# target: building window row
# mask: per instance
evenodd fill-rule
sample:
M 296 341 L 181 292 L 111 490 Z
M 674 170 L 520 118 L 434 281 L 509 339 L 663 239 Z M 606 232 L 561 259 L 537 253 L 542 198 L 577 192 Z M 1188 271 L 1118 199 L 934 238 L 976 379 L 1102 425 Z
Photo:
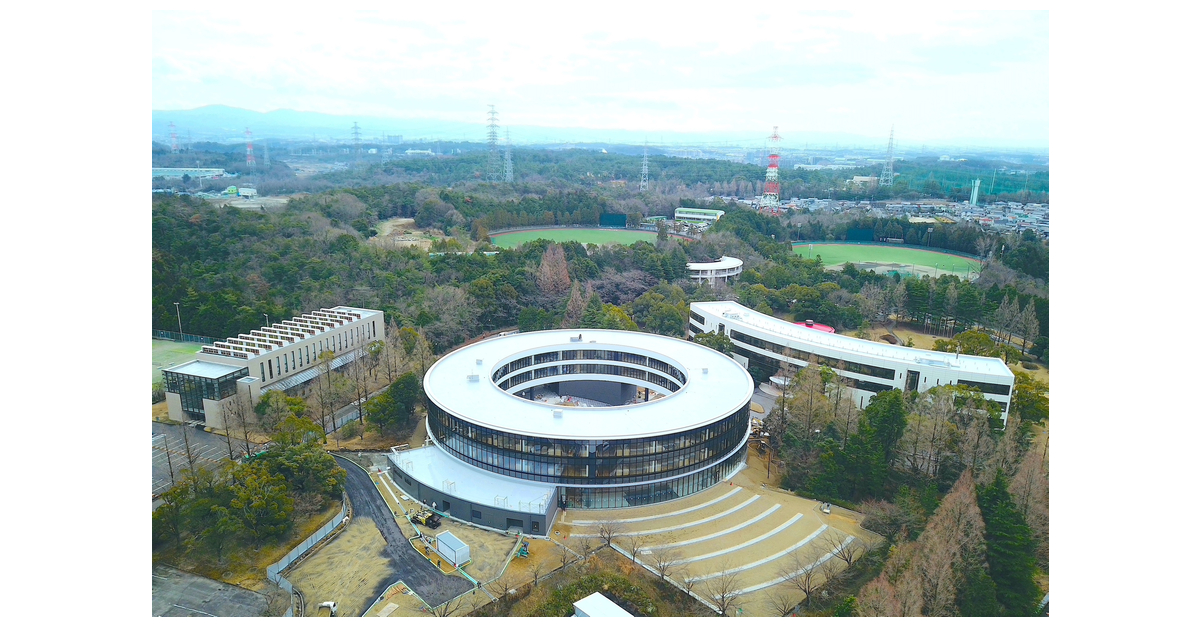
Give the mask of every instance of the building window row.
M 267 368 L 264 372 L 262 361 L 260 364 L 260 376 L 265 381 L 269 381 L 305 367 L 312 365 L 313 360 L 317 359 L 320 352 L 331 351 L 338 353 L 376 337 L 374 319 L 369 327 L 365 324 L 309 342 L 273 359 L 269 357 L 265 360 Z
M 587 349 L 589 350 L 568 350 L 547 352 L 525 357 L 512 361 L 493 372 L 492 381 L 499 382 L 510 373 L 534 365 L 562 361 L 595 360 L 636 364 L 648 367 L 666 374 L 675 380 L 669 384 L 659 384 L 674 391 L 686 383 L 687 378 L 684 372 L 672 365 L 657 359 L 640 354 L 621 351 Z M 506 386 L 502 383 L 499 384 L 501 388 L 506 390 L 519 382 L 513 381 Z M 634 375 L 624 375 L 644 380 L 650 380 L 646 376 Z M 583 370 L 579 372 L 595 372 L 602 373 L 602 371 Z M 563 374 L 569 374 L 564 370 Z
M 498 474 L 546 482 L 582 484 L 635 482 L 675 476 L 689 468 L 709 464 L 727 454 L 744 439 L 749 423 L 748 406 L 721 421 L 686 432 L 653 437 L 598 441 L 576 441 L 511 434 L 479 426 L 457 418 L 430 404 L 430 425 L 432 434 L 447 451 L 466 462 Z
M 592 374 L 620 376 L 644 381 L 675 393 L 681 387 L 678 383 L 661 375 L 636 368 L 622 366 L 602 364 L 561 364 L 563 365 L 537 369 L 520 373 L 497 383 L 501 390 L 509 390 L 513 387 L 536 379 L 564 375 Z
M 743 445 L 734 455 L 711 467 L 666 481 L 622 487 L 585 487 L 563 486 L 558 488 L 559 506 L 581 509 L 594 509 L 617 508 L 646 505 L 689 496 L 725 480 L 743 463 L 746 457 L 747 446 Z
M 988 383 L 959 379 L 956 385 L 961 385 L 977 389 L 983 393 L 1007 396 L 1009 397 L 1011 390 L 1010 386 L 1002 384 Z
M 837 369 L 894 381 L 897 372 L 893 369 L 827 356 L 802 350 L 772 342 L 731 329 L 729 335 L 731 339 L 766 350 L 780 356 L 785 356 L 807 362 L 823 363 Z

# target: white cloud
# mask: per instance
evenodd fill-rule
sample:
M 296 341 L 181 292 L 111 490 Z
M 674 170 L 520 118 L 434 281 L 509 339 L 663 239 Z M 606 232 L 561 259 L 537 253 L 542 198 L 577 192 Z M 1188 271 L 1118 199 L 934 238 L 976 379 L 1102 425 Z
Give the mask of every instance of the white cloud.
M 339 114 L 429 117 L 483 125 L 487 103 L 495 103 L 505 123 L 656 131 L 764 133 L 775 123 L 794 132 L 841 132 L 884 137 L 893 120 L 905 134 L 936 140 L 989 136 L 1011 140 L 1015 134 L 1036 145 L 1049 142 L 1048 20 L 1045 12 L 923 12 L 806 13 L 784 6 L 756 13 L 737 6 L 718 12 L 659 6 L 590 7 L 565 14 L 561 4 L 545 4 L 542 9 L 490 20 L 477 8 L 442 5 L 405 8 L 405 13 L 252 13 L 230 20 L 227 15 L 156 12 L 153 21 L 153 107 L 167 109 L 223 104 L 259 110 L 290 108 Z

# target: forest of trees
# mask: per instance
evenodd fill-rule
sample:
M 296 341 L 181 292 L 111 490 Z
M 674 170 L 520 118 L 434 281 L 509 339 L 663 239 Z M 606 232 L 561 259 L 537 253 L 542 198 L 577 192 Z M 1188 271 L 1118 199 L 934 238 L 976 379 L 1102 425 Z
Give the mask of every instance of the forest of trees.
M 638 193 L 636 185 L 627 185 L 640 179 L 642 156 L 583 149 L 555 150 L 531 147 L 513 147 L 513 157 L 517 190 L 526 184 L 535 186 L 603 188 L 617 194 L 618 200 L 639 200 L 654 208 L 660 195 L 677 195 L 690 188 L 699 194 L 747 197 L 762 195 L 764 165 L 713 159 L 694 159 L 657 154 L 649 156 L 650 191 Z M 485 180 L 487 152 L 481 144 L 456 144 L 463 152 L 452 153 L 453 145 L 445 145 L 446 155 L 428 158 L 399 158 L 382 162 L 378 155 L 357 162 L 351 155 L 328 155 L 324 159 L 346 161 L 350 167 L 312 177 L 297 177 L 282 160 L 283 148 L 277 147 L 270 171 L 245 166 L 244 144 L 220 144 L 199 141 L 190 151 L 173 155 L 165 144 L 155 143 L 152 148 L 153 165 L 161 167 L 220 167 L 244 177 L 246 186 L 256 186 L 262 194 L 313 192 L 414 182 L 433 187 L 453 187 Z M 880 175 L 881 165 L 841 170 L 806 170 L 783 167 L 779 172 L 782 198 L 818 197 L 839 200 L 867 200 L 935 198 L 967 200 L 972 179 L 985 179 L 981 201 L 1048 202 L 1049 170 L 1034 165 L 1028 177 L 1004 173 L 991 180 L 999 168 L 1015 164 L 989 161 L 941 162 L 936 159 L 920 158 L 895 163 L 896 183 L 893 188 L 847 188 L 844 181 L 856 175 Z M 219 182 L 196 183 L 194 187 L 216 189 Z
M 1048 246 L 1033 236 L 989 236 L 965 226 L 937 227 L 930 244 L 982 255 L 985 267 L 973 282 L 951 275 L 901 278 L 845 268 L 829 269 L 793 254 L 789 242 L 813 223 L 793 225 L 718 201 L 729 213 L 695 241 L 660 238 L 626 247 L 538 241 L 499 251 L 486 240 L 489 230 L 525 224 L 596 224 L 601 214 L 656 211 L 626 190 L 569 183 L 439 186 L 412 180 L 296 196 L 279 212 L 242 211 L 187 197 L 154 197 L 152 204 L 152 320 L 155 328 L 174 329 L 178 301 L 185 332 L 216 337 L 232 336 L 303 312 L 344 304 L 383 310 L 388 330 L 385 340 L 366 346 L 352 370 L 323 372 L 300 400 L 268 394 L 255 410 L 255 423 L 287 444 L 252 462 L 209 474 L 189 470 L 169 493 L 169 508 L 155 514 L 156 546 L 222 561 L 233 547 L 275 541 L 288 533 L 295 508 L 312 509 L 315 493 L 332 499 L 337 477 L 296 477 L 285 460 L 304 455 L 321 469 L 301 422 L 336 439 L 360 437 L 369 430 L 401 439 L 412 433 L 425 369 L 443 353 L 474 337 L 501 329 L 614 328 L 685 337 L 690 302 L 732 299 L 770 315 L 816 320 L 846 331 L 874 323 L 910 323 L 942 336 L 937 349 L 1018 360 L 1029 354 L 1048 360 Z M 849 602 L 865 615 L 1027 615 L 1033 611 L 1032 573 L 1049 569 L 1045 446 L 1035 445 L 1031 427 L 1048 419 L 1047 388 L 1019 373 L 1007 429 L 998 430 L 999 407 L 969 389 L 938 388 L 922 394 L 882 392 L 861 412 L 833 370 L 819 366 L 786 373 L 791 383 L 768 418 L 772 446 L 785 466 L 784 486 L 806 495 L 863 509 L 867 525 L 894 545 L 891 556 L 875 553 L 879 574 Z M 367 242 L 380 220 L 401 216 L 453 236 L 438 245 L 463 254 L 432 255 L 416 248 L 395 249 Z M 725 255 L 743 258 L 746 270 L 732 285 L 698 285 L 686 280 L 686 263 Z M 910 236 L 906 221 L 846 219 L 822 225 L 827 239 L 854 227 Z M 359 419 L 336 431 L 326 422 L 337 409 L 383 385 L 384 391 L 361 406 Z M 674 196 L 657 193 L 657 207 L 696 206 L 694 188 Z M 726 350 L 719 338 L 705 338 L 715 349 Z M 704 179 L 688 170 L 693 159 L 677 175 Z M 759 382 L 777 373 L 751 372 Z M 250 513 L 247 498 L 263 504 Z

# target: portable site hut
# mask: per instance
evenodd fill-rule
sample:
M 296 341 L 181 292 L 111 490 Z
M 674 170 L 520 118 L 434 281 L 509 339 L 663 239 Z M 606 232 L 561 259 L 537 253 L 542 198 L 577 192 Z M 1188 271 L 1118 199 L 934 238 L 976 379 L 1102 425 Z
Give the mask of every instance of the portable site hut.
M 574 617 L 589 617 L 618 618 L 631 617 L 633 616 L 599 592 L 595 592 L 591 595 L 573 603 L 575 610 Z
M 442 557 L 457 567 L 464 565 L 470 561 L 469 546 L 456 537 L 449 531 L 445 531 L 436 535 L 436 550 Z

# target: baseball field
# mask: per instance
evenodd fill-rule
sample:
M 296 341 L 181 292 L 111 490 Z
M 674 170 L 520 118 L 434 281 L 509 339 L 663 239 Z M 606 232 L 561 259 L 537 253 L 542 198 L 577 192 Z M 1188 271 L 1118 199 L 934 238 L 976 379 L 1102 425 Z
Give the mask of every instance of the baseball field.
M 805 258 L 813 258 L 819 255 L 824 265 L 833 268 L 839 267 L 848 262 L 855 264 L 861 271 L 872 270 L 881 274 L 898 272 L 901 276 L 955 274 L 964 278 L 979 271 L 979 262 L 973 258 L 924 249 L 889 246 L 854 244 L 794 243 L 792 252 Z
M 546 239 L 558 242 L 577 241 L 583 244 L 595 244 L 599 245 L 612 244 L 630 245 L 638 241 L 655 242 L 656 232 L 615 229 L 567 228 L 556 228 L 554 229 L 541 229 L 503 233 L 491 238 L 495 245 L 505 248 L 514 248 L 522 244 L 539 239 Z

